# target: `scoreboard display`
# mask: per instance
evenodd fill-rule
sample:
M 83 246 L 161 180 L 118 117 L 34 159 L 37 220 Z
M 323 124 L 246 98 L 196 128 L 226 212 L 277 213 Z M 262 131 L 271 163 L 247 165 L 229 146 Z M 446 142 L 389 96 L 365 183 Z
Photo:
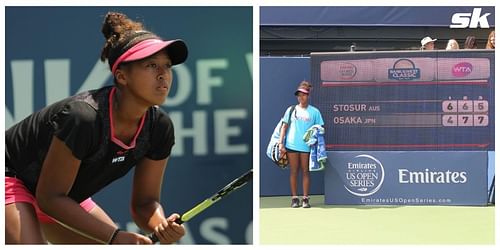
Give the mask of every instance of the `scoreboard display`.
M 453 150 L 459 151 L 470 150 L 494 150 L 494 50 L 459 50 L 451 51 L 364 52 L 311 53 L 311 63 L 313 90 L 311 103 L 320 109 L 325 122 L 327 150 L 339 151 L 360 150 L 380 150 L 389 151 L 406 150 L 430 151 Z

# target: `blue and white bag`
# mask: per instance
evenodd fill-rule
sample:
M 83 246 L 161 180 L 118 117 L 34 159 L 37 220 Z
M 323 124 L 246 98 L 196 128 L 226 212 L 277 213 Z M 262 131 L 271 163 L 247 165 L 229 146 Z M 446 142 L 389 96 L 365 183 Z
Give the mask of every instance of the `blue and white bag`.
M 280 119 L 274 130 L 267 147 L 266 154 L 277 166 L 283 169 L 287 168 L 288 166 L 288 162 L 287 155 L 280 156 L 279 145 L 280 134 L 282 125 L 282 120 Z M 295 105 L 291 105 L 289 109 L 290 109 L 288 121 L 290 122 L 291 115 L 292 113 L 295 109 Z

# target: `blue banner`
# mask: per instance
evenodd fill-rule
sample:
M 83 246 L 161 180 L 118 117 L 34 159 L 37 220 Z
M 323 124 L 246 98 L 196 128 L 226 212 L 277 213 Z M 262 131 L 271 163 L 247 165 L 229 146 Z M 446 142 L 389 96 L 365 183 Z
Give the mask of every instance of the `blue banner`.
M 260 24 L 263 26 L 390 26 L 395 27 L 399 26 L 410 27 L 414 26 L 419 27 L 423 26 L 436 27 L 465 28 L 487 28 L 494 27 L 495 14 L 493 6 L 419 6 L 397 7 L 381 6 L 359 7 L 340 6 L 330 7 L 306 7 L 302 6 L 292 7 L 278 7 L 274 6 L 270 7 L 260 7 Z
M 329 164 L 325 171 L 325 204 L 356 205 L 360 204 L 369 205 L 487 205 L 487 152 L 474 152 L 470 151 L 456 152 L 432 152 L 416 151 L 412 152 L 364 151 L 328 152 Z
M 174 123 L 176 142 L 164 177 L 161 201 L 166 214 L 184 212 L 211 195 L 254 166 L 252 162 L 252 63 L 252 7 L 6 7 L 5 12 L 5 76 L 5 128 L 9 127 L 40 108 L 66 97 L 85 90 L 99 88 L 113 83 L 107 63 L 100 62 L 99 55 L 105 40 L 99 29 L 108 10 L 122 12 L 132 19 L 143 22 L 145 28 L 166 39 L 182 38 L 189 46 L 189 56 L 186 63 L 173 67 L 174 77 L 173 87 L 167 100 L 161 107 L 169 113 Z M 181 240 L 180 244 L 252 244 L 252 182 L 222 200 L 185 224 L 187 233 Z M 112 184 L 93 198 L 122 228 L 132 231 L 138 230 L 130 216 L 130 198 L 132 173 Z

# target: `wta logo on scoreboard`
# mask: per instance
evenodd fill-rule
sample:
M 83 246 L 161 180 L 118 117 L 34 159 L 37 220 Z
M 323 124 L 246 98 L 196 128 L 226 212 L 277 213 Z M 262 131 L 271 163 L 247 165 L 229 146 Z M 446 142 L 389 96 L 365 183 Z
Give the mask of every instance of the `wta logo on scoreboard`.
M 385 176 L 384 168 L 381 162 L 373 156 L 365 154 L 355 156 L 353 160 L 347 162 L 345 172 L 345 177 L 346 181 L 344 186 L 347 191 L 353 195 L 363 197 L 372 195 L 376 193 L 381 187 L 384 181 L 384 174 Z
M 420 69 L 415 67 L 415 66 L 414 62 L 408 59 L 399 59 L 394 63 L 393 68 L 389 69 L 388 70 L 388 78 L 394 80 L 405 80 L 403 81 L 411 80 L 420 79 Z
M 472 73 L 473 67 L 471 63 L 467 62 L 462 62 L 457 64 L 452 67 L 452 75 L 456 77 L 464 77 Z

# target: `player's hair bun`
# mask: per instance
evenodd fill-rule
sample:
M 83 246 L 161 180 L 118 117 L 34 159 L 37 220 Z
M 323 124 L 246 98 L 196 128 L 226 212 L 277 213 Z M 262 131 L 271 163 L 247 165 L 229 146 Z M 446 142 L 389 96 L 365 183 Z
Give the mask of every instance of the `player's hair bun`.
M 136 22 L 128 18 L 125 14 L 117 12 L 108 12 L 105 17 L 102 26 L 101 31 L 104 36 L 106 41 L 101 53 L 101 60 L 104 61 L 109 58 L 109 54 L 111 49 L 116 47 L 126 39 L 127 35 L 135 31 L 144 29 L 142 23 Z

